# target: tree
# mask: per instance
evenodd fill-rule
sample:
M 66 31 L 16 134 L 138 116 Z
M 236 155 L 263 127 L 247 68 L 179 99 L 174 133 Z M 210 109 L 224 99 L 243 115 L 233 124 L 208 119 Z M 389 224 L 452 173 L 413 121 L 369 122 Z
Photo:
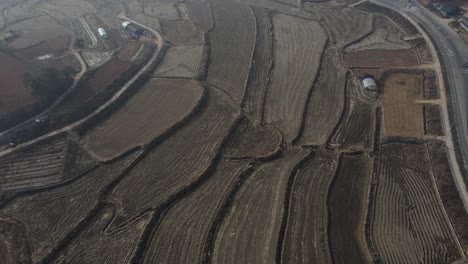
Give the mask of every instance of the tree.
M 25 85 L 31 89 L 33 94 L 44 99 L 52 99 L 58 96 L 64 92 L 71 84 L 73 80 L 73 76 L 74 70 L 70 67 L 66 67 L 60 72 L 54 68 L 47 68 L 34 72 L 30 72 L 25 75 L 24 80 Z

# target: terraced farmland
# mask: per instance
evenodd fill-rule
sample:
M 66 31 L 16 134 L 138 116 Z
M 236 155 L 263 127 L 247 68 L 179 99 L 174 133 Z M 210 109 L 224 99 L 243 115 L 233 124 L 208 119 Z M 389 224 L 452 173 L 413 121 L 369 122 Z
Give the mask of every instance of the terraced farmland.
M 134 146 L 147 143 L 162 134 L 167 130 L 176 125 L 186 118 L 194 109 L 201 100 L 203 95 L 203 90 L 196 81 L 171 79 L 153 79 L 146 84 L 141 90 L 122 107 L 112 115 L 107 118 L 89 130 L 85 137 L 89 148 L 98 154 L 104 157 L 111 157 L 124 152 Z M 178 105 L 177 111 L 172 107 L 175 103 Z
M 207 100 L 199 113 L 190 120 L 188 124 L 177 131 L 148 154 L 116 187 L 110 195 L 110 200 L 119 205 L 117 218 L 116 222 L 126 219 L 131 219 L 143 210 L 158 207 L 168 199 L 197 181 L 205 172 L 210 170 L 218 154 L 238 119 L 237 109 L 228 105 L 217 92 L 210 91 L 207 95 Z
M 373 203 L 374 213 L 371 224 L 371 238 L 379 257 L 383 262 L 414 263 L 421 261 L 428 263 L 451 263 L 463 256 L 454 233 L 441 205 L 427 159 L 427 154 L 423 145 L 389 144 L 382 146 L 375 198 Z
M 169 49 L 161 64 L 155 72 L 155 76 L 166 77 L 192 78 L 196 77 L 199 72 L 202 60 L 203 54 L 203 45 L 187 45 L 185 46 L 176 46 L 169 48 Z
M 333 153 L 327 152 L 317 152 L 312 159 L 307 160 L 298 170 L 298 173 L 292 187 L 289 213 L 282 252 L 282 259 L 283 263 L 332 263 L 328 239 L 328 214 L 327 199 L 330 186 L 334 176 L 337 165 L 337 158 Z
M 207 78 L 208 82 L 216 86 L 230 94 L 239 104 L 244 97 L 245 89 L 251 63 L 252 53 L 254 49 L 256 32 L 255 25 L 255 20 L 252 10 L 244 4 L 231 1 L 216 2 L 211 4 L 214 20 L 215 28 L 209 33 L 210 43 L 210 64 Z
M 281 159 L 267 163 L 257 168 L 253 174 L 246 181 L 236 195 L 229 211 L 224 218 L 217 232 L 212 257 L 213 263 L 274 263 L 276 255 L 276 243 L 277 243 L 284 210 L 284 203 L 287 184 L 292 174 L 296 173 L 294 169 L 297 164 L 309 154 L 309 152 L 298 149 L 285 153 Z
M 67 235 L 76 226 L 86 217 L 96 204 L 99 197 L 105 187 L 109 184 L 135 159 L 135 154 L 111 164 L 102 166 L 81 177 L 72 183 L 35 194 L 22 196 L 11 202 L 2 208 L 0 214 L 3 218 L 12 219 L 27 234 L 29 243 L 30 253 L 30 260 L 35 263 L 47 256 Z
M 423 263 L 446 264 L 466 262 L 468 217 L 457 189 L 459 183 L 450 170 L 458 166 L 447 152 L 448 142 L 435 140 L 450 131 L 439 112 L 445 109 L 445 89 L 438 87 L 429 52 L 431 47 L 401 15 L 362 1 L 355 8 L 349 5 L 356 0 L 247 0 L 189 1 L 175 0 L 83 1 L 35 0 L 14 4 L 10 1 L 0 2 L 0 24 L 25 25 L 38 20 L 74 33 L 70 48 L 66 39 L 51 38 L 18 53 L 7 44 L 37 33 L 0 31 L 0 51 L 6 59 L 21 54 L 33 58 L 49 45 L 64 54 L 44 63 L 34 62 L 31 67 L 69 65 L 62 60 L 76 57 L 76 70 L 82 58 L 90 65 L 74 76 L 82 88 L 67 94 L 57 105 L 62 111 L 46 111 L 42 122 L 31 120 L 0 134 L 0 263 L 135 263 L 227 264 L 250 263 Z M 127 16 L 143 24 L 146 32 L 138 38 L 120 26 Z M 365 89 L 362 79 L 368 74 L 373 74 L 379 87 L 376 92 Z M 109 39 L 98 38 L 97 27 L 108 29 Z M 0 76 L 7 80 L 11 69 L 4 71 L 0 66 Z M 30 98 L 17 97 L 13 102 L 32 102 Z M 6 84 L 7 92 L 20 89 Z M 7 114 L 7 122 L 18 117 Z
M 346 70 L 341 66 L 339 66 L 339 62 L 338 54 L 334 51 L 330 49 L 325 52 L 319 79 L 312 89 L 310 100 L 307 106 L 303 123 L 303 128 L 300 135 L 299 142 L 303 145 L 315 145 L 324 144 L 331 135 L 339 120 L 344 107 L 346 79 Z
M 325 32 L 317 22 L 309 21 L 285 15 L 274 15 L 273 20 L 274 35 L 276 39 L 274 47 L 274 51 L 275 67 L 273 68 L 271 84 L 266 98 L 265 109 L 265 123 L 277 126 L 282 129 L 286 140 L 291 141 L 298 136 L 302 123 L 303 115 L 309 93 L 319 69 L 319 64 L 316 62 L 321 60 L 322 52 L 326 44 L 327 36 Z M 297 49 L 298 43 L 308 43 L 301 49 Z

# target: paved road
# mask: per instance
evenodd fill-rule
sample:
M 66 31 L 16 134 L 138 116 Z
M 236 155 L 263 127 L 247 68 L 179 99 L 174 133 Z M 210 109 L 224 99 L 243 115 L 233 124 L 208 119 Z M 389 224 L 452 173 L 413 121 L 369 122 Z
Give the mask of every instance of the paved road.
M 464 160 L 468 160 L 468 117 L 467 109 L 468 95 L 467 91 L 468 87 L 468 72 L 463 67 L 463 63 L 468 61 L 468 45 L 448 25 L 447 21 L 438 17 L 423 7 L 415 0 L 369 0 L 372 2 L 392 9 L 402 14 L 406 15 L 409 19 L 419 23 L 428 31 L 436 43 L 442 55 L 440 63 L 445 65 L 449 87 L 443 87 L 443 82 L 439 80 L 441 91 L 441 98 L 445 103 L 445 89 L 449 88 L 454 111 L 455 123 L 459 136 L 462 154 Z M 468 192 L 459 165 L 457 162 L 455 152 L 453 148 L 454 143 L 450 132 L 451 127 L 447 105 L 443 102 L 441 109 L 442 120 L 447 137 L 446 138 L 447 152 L 451 167 L 454 180 L 467 212 L 468 212 Z M 436 72 L 440 75 L 440 68 L 436 67 Z M 436 65 L 440 61 L 436 57 Z

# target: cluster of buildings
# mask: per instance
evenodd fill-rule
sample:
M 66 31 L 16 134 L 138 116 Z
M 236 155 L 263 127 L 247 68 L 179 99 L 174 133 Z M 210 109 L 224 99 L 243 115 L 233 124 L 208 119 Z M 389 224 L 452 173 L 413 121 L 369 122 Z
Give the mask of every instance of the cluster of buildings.
M 135 39 L 138 39 L 140 36 L 145 34 L 146 33 L 144 29 L 141 27 L 133 23 L 128 21 L 124 21 L 121 25 L 124 29 L 130 32 Z M 108 35 L 105 29 L 103 28 L 98 28 L 98 33 L 101 38 L 106 39 L 108 38 Z
M 442 16 L 447 18 L 453 16 L 457 14 L 460 10 L 458 6 L 452 4 L 444 3 L 432 2 L 431 4 Z

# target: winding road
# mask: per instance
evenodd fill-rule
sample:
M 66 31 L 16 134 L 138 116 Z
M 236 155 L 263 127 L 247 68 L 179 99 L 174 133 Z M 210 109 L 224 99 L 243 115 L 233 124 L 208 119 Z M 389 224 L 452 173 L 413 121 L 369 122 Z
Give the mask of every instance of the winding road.
M 458 133 L 458 138 L 463 160 L 468 160 L 468 115 L 467 111 L 468 95 L 467 91 L 468 87 L 468 71 L 463 68 L 463 63 L 468 61 L 468 46 L 464 41 L 448 24 L 448 20 L 440 18 L 419 4 L 418 0 L 370 0 L 372 3 L 389 8 L 403 15 L 421 31 L 431 49 L 435 59 L 436 71 L 439 83 L 442 104 L 440 105 L 443 125 L 446 138 L 447 153 L 455 182 L 466 211 L 468 212 L 468 193 L 467 189 L 460 166 L 468 166 L 468 161 L 463 164 L 458 164 L 454 147 L 454 140 L 452 136 L 452 126 L 455 125 Z M 446 95 L 446 89 L 450 89 L 450 98 L 453 108 L 455 124 L 450 124 L 449 114 Z M 430 34 L 440 52 L 441 56 L 436 56 L 435 48 L 430 41 L 426 33 L 421 30 L 421 25 Z M 445 67 L 447 80 L 449 87 L 445 87 L 444 78 L 441 66 L 442 62 Z

